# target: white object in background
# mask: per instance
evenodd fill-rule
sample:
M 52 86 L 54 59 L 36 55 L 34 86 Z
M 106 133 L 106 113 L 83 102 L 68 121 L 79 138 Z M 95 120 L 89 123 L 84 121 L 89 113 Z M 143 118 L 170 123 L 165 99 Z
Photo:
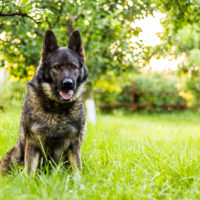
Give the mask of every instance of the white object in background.
M 0 68 L 0 82 L 3 83 L 5 79 L 5 74 L 6 76 L 5 69 L 4 68 Z
M 87 117 L 89 122 L 91 122 L 94 126 L 96 123 L 96 114 L 95 103 L 93 99 L 87 99 L 85 102 L 87 113 Z

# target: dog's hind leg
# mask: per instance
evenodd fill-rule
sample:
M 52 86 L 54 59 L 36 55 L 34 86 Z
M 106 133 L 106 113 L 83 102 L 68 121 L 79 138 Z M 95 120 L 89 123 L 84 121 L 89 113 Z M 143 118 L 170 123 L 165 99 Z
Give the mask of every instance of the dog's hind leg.
M 22 161 L 23 161 L 23 150 L 22 146 L 18 140 L 17 142 L 13 148 L 9 151 L 6 154 L 3 158 L 0 164 L 0 172 L 3 176 L 4 175 L 9 171 L 10 171 L 12 167 L 13 167 L 15 163 L 18 164 Z

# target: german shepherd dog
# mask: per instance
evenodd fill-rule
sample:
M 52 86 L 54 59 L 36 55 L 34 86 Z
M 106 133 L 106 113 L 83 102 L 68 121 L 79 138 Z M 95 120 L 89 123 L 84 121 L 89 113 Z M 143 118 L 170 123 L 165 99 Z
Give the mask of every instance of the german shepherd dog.
M 22 110 L 19 133 L 19 139 L 15 145 L 3 158 L 0 165 L 0 172 L 4 175 L 16 164 L 23 163 L 26 173 L 31 171 L 35 172 L 40 162 L 42 157 L 47 157 L 47 159 L 53 159 L 57 164 L 61 159 L 65 162 L 69 162 L 72 169 L 81 168 L 81 158 L 80 151 L 85 128 L 85 113 L 82 101 L 82 94 L 84 90 L 84 86 L 88 75 L 87 70 L 84 64 L 84 53 L 80 31 L 74 31 L 70 36 L 67 48 L 58 46 L 57 40 L 54 34 L 50 29 L 45 34 L 40 62 L 32 79 L 28 84 L 28 90 L 24 102 Z

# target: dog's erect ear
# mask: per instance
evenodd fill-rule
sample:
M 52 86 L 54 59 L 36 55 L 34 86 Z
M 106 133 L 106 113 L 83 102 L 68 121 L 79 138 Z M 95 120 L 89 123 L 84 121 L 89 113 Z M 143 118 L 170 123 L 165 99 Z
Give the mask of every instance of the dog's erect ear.
M 74 31 L 70 36 L 68 44 L 68 48 L 74 51 L 83 59 L 84 59 L 85 53 L 84 54 L 83 44 L 80 32 L 78 31 Z
M 52 31 L 51 30 L 47 30 L 44 37 L 43 43 L 43 47 L 42 54 L 43 56 L 47 55 L 52 52 L 58 48 L 59 48 L 56 37 Z

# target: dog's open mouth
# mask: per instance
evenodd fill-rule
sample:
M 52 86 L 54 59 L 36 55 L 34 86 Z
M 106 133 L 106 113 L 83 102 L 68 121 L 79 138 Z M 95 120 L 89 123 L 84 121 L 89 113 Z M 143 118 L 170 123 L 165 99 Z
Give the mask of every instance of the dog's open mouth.
M 64 91 L 60 90 L 59 93 L 60 97 L 64 100 L 68 100 L 71 99 L 74 93 L 74 91 L 72 90 Z

